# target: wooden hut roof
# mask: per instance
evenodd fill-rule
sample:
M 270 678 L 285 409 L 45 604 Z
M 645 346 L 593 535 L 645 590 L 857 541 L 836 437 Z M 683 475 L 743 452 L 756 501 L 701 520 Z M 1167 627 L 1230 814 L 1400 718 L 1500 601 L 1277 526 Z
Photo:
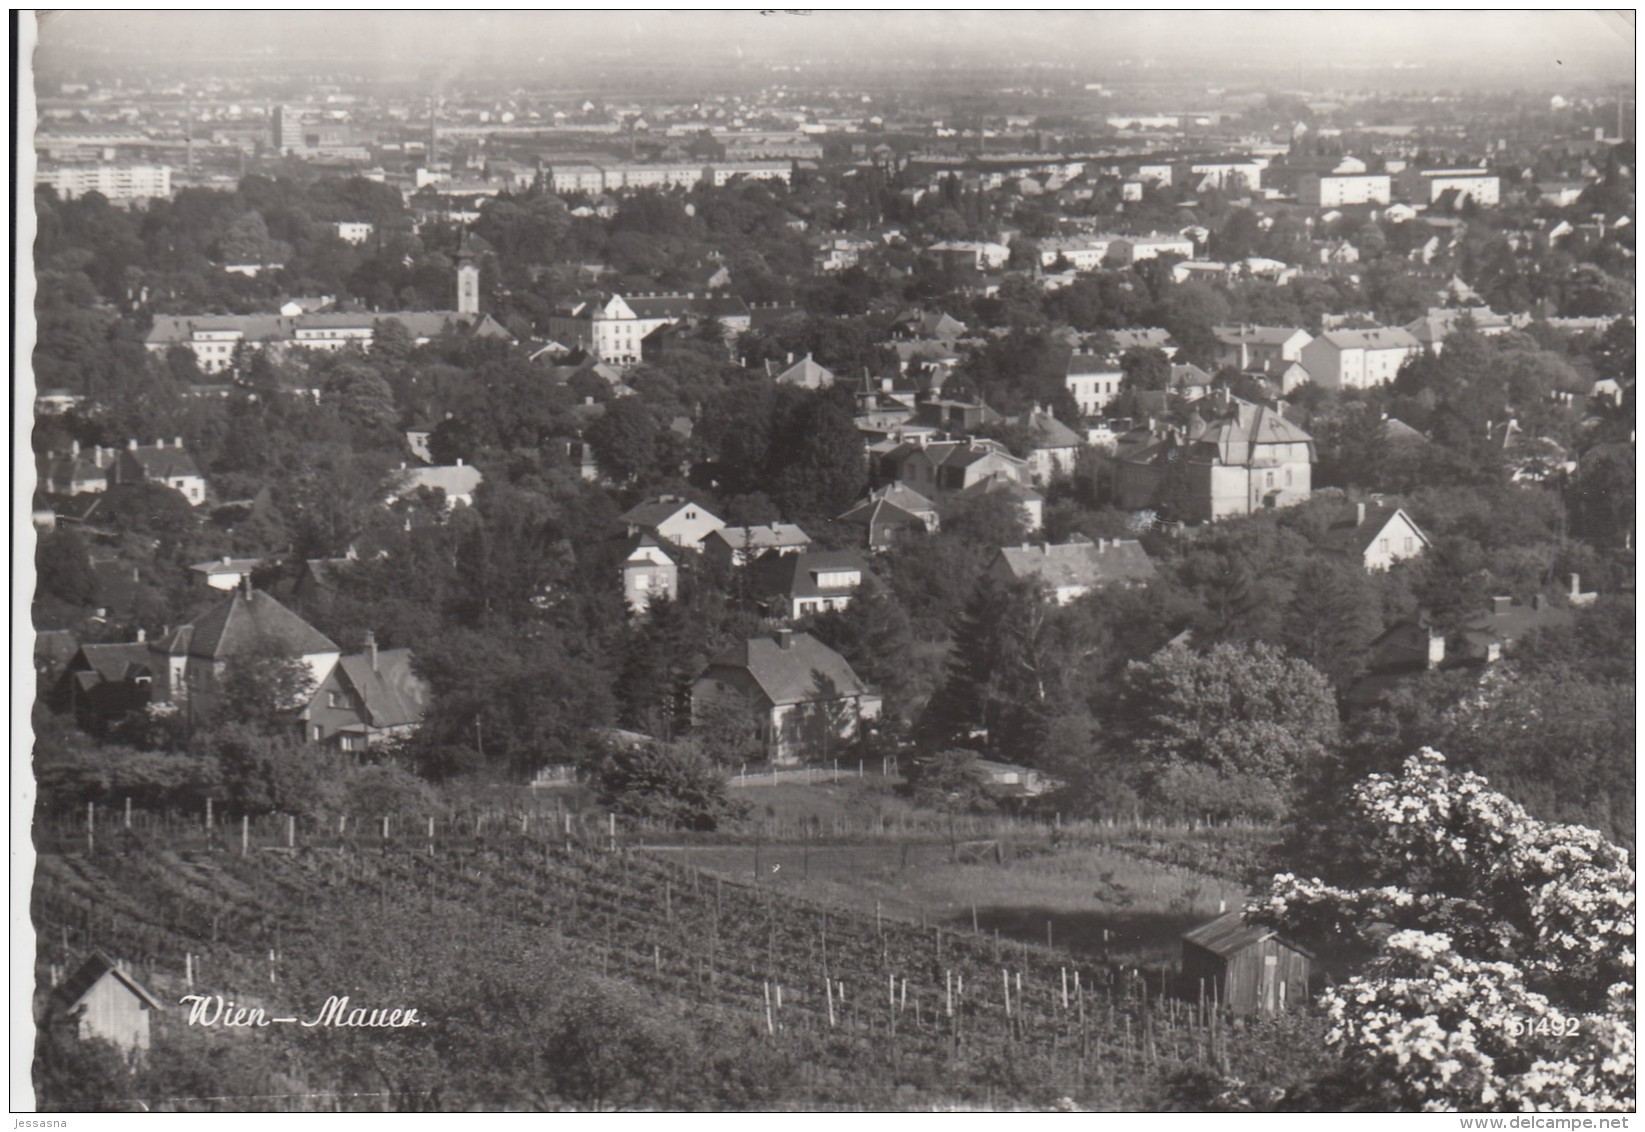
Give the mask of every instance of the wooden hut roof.
M 106 975 L 111 975 L 135 996 L 143 1001 L 153 1010 L 164 1010 L 162 1004 L 146 989 L 104 952 L 97 949 L 57 989 L 56 993 L 69 1010 L 77 1008 L 94 986 Z
M 1267 925 L 1245 923 L 1243 911 L 1233 911 L 1220 916 L 1184 934 L 1183 940 L 1221 957 L 1230 957 L 1253 945 L 1278 935 L 1277 930 Z M 1289 940 L 1282 940 L 1284 945 L 1312 958 L 1312 953 Z

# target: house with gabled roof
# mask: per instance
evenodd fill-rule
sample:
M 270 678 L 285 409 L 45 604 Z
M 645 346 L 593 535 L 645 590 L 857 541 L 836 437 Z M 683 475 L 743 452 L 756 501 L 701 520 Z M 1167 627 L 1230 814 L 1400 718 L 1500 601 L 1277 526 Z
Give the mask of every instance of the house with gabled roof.
M 851 551 L 807 551 L 791 554 L 769 551 L 754 563 L 754 589 L 767 616 L 779 619 L 796 619 L 815 613 L 841 610 L 847 607 L 862 584 L 867 567 L 859 555 Z
M 1028 432 L 1030 446 L 1027 457 L 1030 478 L 1034 484 L 1043 486 L 1054 479 L 1073 475 L 1080 450 L 1084 445 L 1084 438 L 1042 408 L 1036 406 L 1030 411 L 1008 419 L 1009 423 L 1024 426 Z
M 880 467 L 883 479 L 904 482 L 922 494 L 933 495 L 963 491 L 992 476 L 999 476 L 1024 484 L 1029 478 L 1027 461 L 1017 458 L 1000 442 L 984 438 L 970 438 L 965 440 L 937 441 L 922 444 L 910 443 L 899 445 L 881 458 Z
M 191 455 L 184 449 L 182 440 L 179 436 L 170 446 L 162 437 L 152 446 L 142 446 L 134 439 L 128 441 L 126 448 L 119 450 L 110 463 L 107 477 L 110 487 L 125 483 L 155 482 L 178 491 L 193 505 L 204 503 L 206 483 Z
M 812 390 L 830 388 L 834 383 L 836 378 L 833 372 L 816 362 L 809 352 L 803 358 L 775 374 L 774 380 L 779 384 L 790 385 Z M 768 361 L 767 366 L 768 372 L 775 367 Z
M 660 597 L 672 601 L 678 597 L 679 562 L 676 557 L 680 552 L 677 547 L 671 551 L 661 545 L 657 537 L 649 530 L 637 530 L 620 540 L 618 551 L 622 593 L 630 614 L 637 616 L 646 613 L 654 600 Z
M 1005 583 L 1032 580 L 1044 586 L 1047 594 L 1059 604 L 1065 604 L 1095 589 L 1111 586 L 1128 587 L 1148 584 L 1158 573 L 1138 540 L 1078 539 L 1065 544 L 1040 543 L 1000 548 L 986 569 L 987 574 Z
M 1314 450 L 1312 437 L 1277 411 L 1224 393 L 1197 403 L 1201 413 L 1212 413 L 1211 419 L 1197 421 L 1185 437 L 1174 432 L 1117 456 L 1114 467 L 1116 500 L 1123 509 L 1136 510 L 1169 504 L 1177 521 L 1206 521 L 1304 502 L 1309 498 Z
M 631 535 L 647 531 L 663 543 L 699 553 L 703 548 L 703 542 L 711 532 L 724 528 L 727 524 L 700 504 L 680 496 L 662 495 L 655 500 L 644 502 L 623 513 L 617 519 Z
M 774 763 L 827 760 L 850 748 L 864 724 L 878 718 L 883 703 L 879 694 L 861 680 L 843 656 L 808 633 L 779 628 L 772 634 L 744 640 L 714 657 L 691 687 L 692 724 L 699 725 L 725 700 L 745 706 L 752 717 L 768 758 Z
M 972 499 L 982 496 L 997 496 L 1016 506 L 1026 532 L 1038 531 L 1043 525 L 1044 496 L 1030 486 L 1011 476 L 996 471 L 980 478 L 958 494 L 963 499 Z
M 72 714 L 82 728 L 94 732 L 146 710 L 150 703 L 166 701 L 167 695 L 165 658 L 156 653 L 140 632 L 135 642 L 90 643 L 77 646 L 57 679 L 49 699 L 54 709 Z
M 49 493 L 62 496 L 70 496 L 105 492 L 108 486 L 111 467 L 118 457 L 119 449 L 94 446 L 83 452 L 79 442 L 74 440 L 68 453 L 46 453 L 37 460 L 37 471 L 42 488 Z
M 779 554 L 797 554 L 806 550 L 813 540 L 796 524 L 773 521 L 767 524 L 742 527 L 726 527 L 713 531 L 704 539 L 703 546 L 706 559 L 727 568 L 746 565 L 769 552 Z
M 206 710 L 217 700 L 228 661 L 242 657 L 283 656 L 302 660 L 308 669 L 314 687 L 322 684 L 341 654 L 338 645 L 268 594 L 248 587 L 211 605 L 198 616 L 153 644 L 164 674 L 167 699 L 180 706 L 192 703 L 196 711 Z
M 899 533 L 910 532 L 922 534 L 934 532 L 939 528 L 940 520 L 934 503 L 924 496 L 900 483 L 894 483 L 871 490 L 867 497 L 838 517 L 838 521 L 865 528 L 869 551 L 879 551 L 891 547 Z
M 1368 572 L 1386 570 L 1397 562 L 1419 556 L 1432 546 L 1430 539 L 1404 510 L 1395 503 L 1382 501 L 1369 503 L 1361 501 L 1355 504 L 1353 512 L 1328 528 L 1319 538 L 1315 546 L 1323 552 L 1336 555 L 1363 567 Z
M 421 723 L 430 696 L 427 684 L 414 671 L 412 652 L 409 648 L 378 649 L 374 633 L 367 631 L 362 652 L 340 657 L 297 718 L 307 740 L 317 744 L 333 744 L 345 752 L 363 753 L 386 742 L 411 735 Z
M 648 294 L 593 294 L 574 298 L 549 315 L 547 334 L 556 340 L 586 349 L 597 360 L 627 366 L 641 361 L 645 338 L 665 325 L 697 325 L 710 319 L 718 321 L 728 338 L 751 327 L 752 312 L 740 298 L 722 294 L 689 292 Z

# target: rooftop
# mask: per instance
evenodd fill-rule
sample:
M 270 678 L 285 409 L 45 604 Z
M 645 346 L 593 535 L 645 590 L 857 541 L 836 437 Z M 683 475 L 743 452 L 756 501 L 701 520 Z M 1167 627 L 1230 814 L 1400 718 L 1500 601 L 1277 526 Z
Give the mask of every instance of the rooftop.
M 1081 585 L 1092 586 L 1113 583 L 1145 582 L 1156 576 L 1156 569 L 1139 542 L 1135 540 L 1102 540 L 1062 544 L 1024 544 L 1019 547 L 1002 548 L 999 553 L 1008 571 L 1017 579 L 1034 578 L 1053 588 Z
M 808 633 L 780 630 L 773 636 L 762 636 L 743 641 L 713 658 L 709 666 L 746 670 L 774 705 L 793 704 L 848 695 L 860 695 L 868 690 L 843 657 Z

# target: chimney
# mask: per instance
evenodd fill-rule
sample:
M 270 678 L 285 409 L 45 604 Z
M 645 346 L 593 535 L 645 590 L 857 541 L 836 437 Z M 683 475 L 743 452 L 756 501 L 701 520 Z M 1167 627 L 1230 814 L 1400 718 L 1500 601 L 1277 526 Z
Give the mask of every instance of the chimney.
M 1492 611 L 1494 615 L 1500 616 L 1509 612 L 1512 605 L 1512 599 L 1510 595 L 1496 595 L 1492 597 Z
M 128 450 L 134 451 L 138 448 L 138 442 L 134 439 L 128 439 Z
M 786 651 L 790 650 L 792 646 L 792 630 L 788 628 L 777 629 L 775 636 L 775 640 L 780 650 Z
M 1539 592 L 1532 597 L 1531 602 L 1531 610 L 1540 612 L 1544 607 L 1545 603 L 1545 599 L 1543 594 Z
M 371 667 L 373 672 L 378 671 L 378 649 L 374 631 L 368 629 L 365 634 L 364 641 L 365 650 L 370 658 Z
M 136 631 L 135 638 L 136 643 L 144 643 L 146 638 L 145 631 L 143 628 L 139 627 Z
M 1365 523 L 1366 513 L 1366 507 L 1365 502 L 1361 501 L 1356 504 L 1356 526 L 1361 526 Z
M 1581 595 L 1580 582 L 1580 574 L 1576 573 L 1572 573 L 1569 577 L 1569 592 L 1571 597 L 1577 597 Z
M 231 556 L 227 555 L 223 555 L 221 559 L 222 564 L 226 565 L 230 564 L 231 560 Z
M 164 438 L 157 438 L 155 445 L 156 448 L 160 449 L 164 449 L 166 446 Z
M 1050 548 L 1050 543 L 1041 543 L 1041 547 L 1042 556 L 1049 556 Z
M 180 450 L 183 446 L 181 436 L 174 438 L 173 445 L 176 448 Z
M 455 463 L 459 467 L 463 466 L 463 460 L 461 457 L 457 457 Z
M 93 455 L 94 465 L 98 468 L 104 467 L 104 450 L 99 444 L 93 448 Z
M 78 440 L 71 440 L 71 454 L 75 457 L 79 457 L 80 447 Z
M 248 573 L 242 577 L 242 588 L 243 594 L 248 602 L 251 600 L 253 592 L 252 587 L 251 575 Z

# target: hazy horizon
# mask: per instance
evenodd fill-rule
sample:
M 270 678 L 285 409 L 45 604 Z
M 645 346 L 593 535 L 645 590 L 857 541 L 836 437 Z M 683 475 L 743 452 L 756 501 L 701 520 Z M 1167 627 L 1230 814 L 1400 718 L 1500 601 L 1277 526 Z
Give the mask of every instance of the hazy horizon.
M 656 51 L 661 69 L 727 60 L 881 64 L 912 56 L 1007 62 L 1089 63 L 1093 71 L 1125 61 L 1151 60 L 1167 70 L 1173 62 L 1210 60 L 1249 71 L 1337 70 L 1365 75 L 1414 69 L 1431 72 L 1441 86 L 1456 86 L 1464 72 L 1489 72 L 1525 86 L 1553 87 L 1634 81 L 1635 25 L 1633 11 L 1229 11 L 1067 12 L 904 10 L 886 13 L 816 10 L 806 14 L 756 11 L 383 12 L 151 12 L 61 11 L 39 15 L 38 68 L 69 71 L 82 61 L 185 64 L 240 57 L 417 65 L 442 62 L 449 71 L 551 65 L 574 66 L 581 60 L 633 58 Z

